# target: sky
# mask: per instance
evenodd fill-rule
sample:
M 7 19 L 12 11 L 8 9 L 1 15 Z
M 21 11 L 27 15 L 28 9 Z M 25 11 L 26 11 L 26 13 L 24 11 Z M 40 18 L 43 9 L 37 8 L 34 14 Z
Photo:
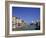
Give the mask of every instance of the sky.
M 15 16 L 19 18 L 20 16 L 20 19 L 24 20 L 25 22 L 30 23 L 33 21 L 41 20 L 40 19 L 40 8 L 36 8 L 28 7 L 12 7 L 12 16 Z

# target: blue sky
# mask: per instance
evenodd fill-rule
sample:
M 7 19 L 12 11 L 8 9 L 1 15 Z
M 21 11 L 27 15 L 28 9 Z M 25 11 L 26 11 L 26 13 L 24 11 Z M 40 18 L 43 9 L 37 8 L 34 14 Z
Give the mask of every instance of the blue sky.
M 40 8 L 36 8 L 28 7 L 12 7 L 12 16 L 16 16 L 19 17 L 25 21 L 25 22 L 30 23 L 33 21 L 40 20 Z

